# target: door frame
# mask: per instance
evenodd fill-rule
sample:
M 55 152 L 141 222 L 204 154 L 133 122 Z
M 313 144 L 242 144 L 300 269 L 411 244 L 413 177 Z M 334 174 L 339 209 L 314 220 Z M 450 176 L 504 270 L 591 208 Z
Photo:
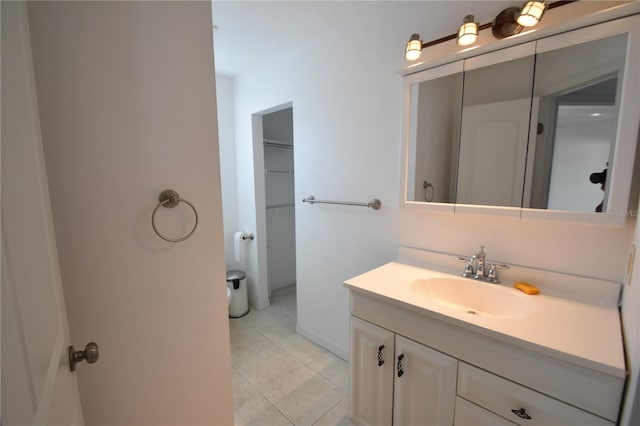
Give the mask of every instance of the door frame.
M 263 120 L 263 116 L 272 113 L 291 108 L 293 108 L 293 101 L 287 102 L 252 114 L 251 120 L 252 122 L 253 156 L 255 206 L 256 228 L 256 252 L 257 256 L 255 264 L 256 270 L 257 295 L 256 308 L 260 310 L 270 306 L 270 291 L 268 277 L 267 247 L 266 204 L 265 183 L 264 150 L 263 142 L 264 138 Z M 294 152 L 294 165 L 295 163 L 295 150 Z

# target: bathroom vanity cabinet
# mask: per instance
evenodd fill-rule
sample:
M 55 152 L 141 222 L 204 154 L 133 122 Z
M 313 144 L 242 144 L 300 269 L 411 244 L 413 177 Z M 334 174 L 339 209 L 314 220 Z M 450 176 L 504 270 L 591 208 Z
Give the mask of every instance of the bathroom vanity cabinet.
M 480 318 L 481 314 L 458 313 L 411 292 L 412 284 L 428 278 L 433 271 L 393 262 L 345 282 L 351 297 L 351 342 L 350 365 L 351 371 L 350 418 L 354 423 L 362 425 L 406 425 L 410 424 L 465 425 L 615 425 L 618 419 L 626 375 L 623 360 L 607 365 L 591 362 L 598 357 L 588 353 L 590 347 L 599 352 L 604 344 L 609 351 L 622 354 L 621 337 L 610 340 L 609 331 L 619 334 L 619 320 L 601 322 L 601 329 L 585 323 L 586 329 L 580 328 L 580 312 L 569 312 L 571 305 L 583 309 L 579 303 L 559 301 L 549 296 L 537 296 L 535 310 L 545 310 L 544 303 L 567 303 L 558 309 L 574 317 L 575 323 L 566 328 L 558 323 L 554 312 L 548 311 L 546 324 L 543 315 L 532 314 L 526 318 Z M 537 328 L 534 334 L 548 333 L 550 341 L 577 340 L 586 353 L 561 353 L 551 346 L 547 347 L 517 337 L 517 331 L 512 335 L 496 332 L 502 323 L 512 323 L 514 328 L 525 327 Z M 584 305 L 584 315 L 591 317 L 602 307 Z M 575 334 L 565 332 L 574 328 Z
M 605 391 L 603 387 L 610 387 L 609 379 L 595 372 L 581 371 L 585 376 L 577 377 L 578 366 L 566 372 L 564 363 L 523 353 L 517 348 L 495 341 L 496 348 L 488 348 L 493 343 L 487 338 L 482 345 L 475 345 L 479 336 L 469 336 L 465 330 L 459 330 L 426 318 L 418 319 L 413 312 L 402 312 L 395 307 L 363 295 L 352 295 L 353 313 L 351 320 L 351 421 L 363 425 L 483 425 L 515 424 L 526 425 L 615 425 L 620 398 Z M 552 387 L 570 397 L 570 402 L 550 397 L 545 394 Z M 411 319 L 405 328 L 398 324 L 397 317 Z M 462 360 L 438 350 L 456 352 Z M 594 414 L 589 410 L 608 416 L 609 420 Z M 524 381 L 528 386 L 520 385 L 512 379 Z M 395 312 L 395 319 L 382 314 Z M 518 370 L 516 375 L 510 375 L 508 370 Z M 541 391 L 529 388 L 535 383 Z M 498 374 L 486 369 L 494 366 Z M 442 345 L 437 342 L 451 339 Z M 402 335 L 411 335 L 416 341 Z M 486 368 L 475 367 L 474 362 Z M 549 383 L 539 383 L 546 378 Z
M 354 402 L 353 421 L 360 424 L 381 425 L 387 424 L 406 425 L 452 424 L 453 420 L 457 371 L 458 363 L 456 359 L 353 316 L 351 320 L 352 364 L 351 393 L 362 396 Z

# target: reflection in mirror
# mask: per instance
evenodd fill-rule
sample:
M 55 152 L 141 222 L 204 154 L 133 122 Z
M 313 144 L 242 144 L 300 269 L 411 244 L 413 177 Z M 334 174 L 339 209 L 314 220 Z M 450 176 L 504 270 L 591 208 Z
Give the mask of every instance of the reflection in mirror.
M 622 75 L 626 50 L 626 34 L 537 54 L 532 115 L 532 127 L 536 126 L 537 137 L 531 138 L 527 166 L 527 177 L 523 207 L 543 209 L 595 212 L 607 211 L 608 182 L 606 177 L 611 175 L 617 125 Z
M 624 34 L 578 44 L 563 35 L 539 40 L 537 54 L 527 43 L 430 69 L 407 77 L 409 100 L 406 200 L 417 204 L 443 203 L 431 208 L 441 211 L 453 211 L 453 204 L 465 205 L 523 207 L 532 218 L 536 210 L 616 214 L 626 204 L 632 155 L 629 143 L 616 142 L 616 137 L 635 131 L 619 125 L 625 65 L 628 36 Z M 634 74 L 626 76 L 634 81 Z
M 460 113 L 462 94 L 462 73 L 460 72 L 411 85 L 411 122 L 409 150 L 409 173 L 407 185 L 407 200 L 421 202 L 453 203 L 455 199 L 459 131 L 460 127 Z
M 534 63 L 534 56 L 527 56 L 518 59 L 466 71 L 464 75 L 464 88 L 456 203 L 463 204 L 520 207 L 522 202 L 532 92 Z

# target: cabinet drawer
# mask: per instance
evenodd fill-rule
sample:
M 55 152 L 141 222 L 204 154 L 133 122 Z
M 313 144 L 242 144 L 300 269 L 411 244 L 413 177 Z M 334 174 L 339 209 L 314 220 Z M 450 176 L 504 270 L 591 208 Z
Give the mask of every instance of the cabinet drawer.
M 561 425 L 574 425 L 581 426 L 594 425 L 613 426 L 611 422 L 582 410 L 485 371 L 461 362 L 459 364 L 457 394 L 462 397 L 495 413 L 517 424 L 536 426 Z M 526 414 L 521 412 L 522 418 L 515 411 L 525 410 Z M 527 416 L 531 418 L 523 418 Z
M 454 426 L 515 426 L 517 425 L 499 416 L 460 397 L 456 398 Z

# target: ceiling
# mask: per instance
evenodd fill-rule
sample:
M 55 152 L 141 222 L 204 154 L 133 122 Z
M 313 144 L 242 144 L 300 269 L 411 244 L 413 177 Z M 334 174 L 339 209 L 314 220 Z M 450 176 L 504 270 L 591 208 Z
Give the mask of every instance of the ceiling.
M 504 7 L 519 5 L 522 1 L 312 1 L 223 1 L 213 0 L 213 23 L 217 28 L 214 32 L 214 50 L 217 73 L 230 77 L 240 76 L 244 71 L 265 66 L 279 57 L 307 49 L 329 49 L 337 43 L 349 43 L 355 46 L 379 49 L 381 55 L 391 55 L 397 59 L 397 69 L 404 67 L 403 51 L 404 45 L 412 33 L 418 32 L 425 41 L 436 39 L 456 32 L 465 15 L 473 13 L 480 24 L 491 21 Z

